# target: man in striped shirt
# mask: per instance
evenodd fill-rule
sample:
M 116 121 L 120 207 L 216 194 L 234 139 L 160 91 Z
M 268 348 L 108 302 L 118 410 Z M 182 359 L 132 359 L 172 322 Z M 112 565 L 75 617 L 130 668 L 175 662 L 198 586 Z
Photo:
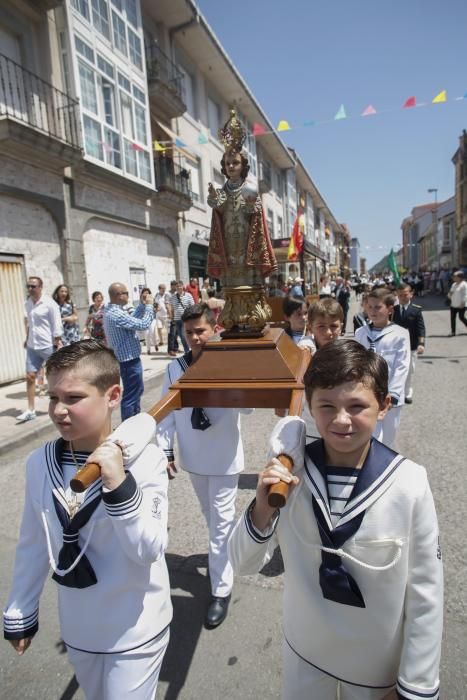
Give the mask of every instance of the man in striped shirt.
M 121 416 L 123 421 L 141 411 L 140 400 L 144 390 L 142 365 L 140 357 L 141 347 L 136 331 L 145 330 L 150 326 L 153 319 L 153 298 L 148 292 L 142 293 L 140 303 L 131 316 L 123 307 L 128 303 L 128 290 L 126 285 L 117 282 L 110 285 L 108 292 L 110 301 L 104 309 L 104 329 L 108 344 L 113 350 L 120 365 L 120 370 L 123 386 L 123 395 L 121 405 Z
M 170 356 L 176 356 L 177 337 L 179 337 L 183 346 L 185 353 L 189 351 L 189 347 L 185 338 L 182 319 L 182 315 L 187 308 L 194 305 L 194 300 L 191 294 L 185 291 L 183 281 L 178 281 L 176 287 L 176 292 L 171 296 L 168 308 L 171 321 L 168 343 L 168 351 Z

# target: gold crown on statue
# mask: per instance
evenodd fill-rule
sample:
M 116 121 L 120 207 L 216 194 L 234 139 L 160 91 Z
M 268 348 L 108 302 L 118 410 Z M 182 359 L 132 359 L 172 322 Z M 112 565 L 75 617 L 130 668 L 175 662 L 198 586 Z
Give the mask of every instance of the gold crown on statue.
M 222 129 L 219 130 L 219 135 L 220 139 L 223 144 L 226 151 L 233 150 L 240 153 L 245 142 L 246 138 L 246 131 L 237 117 L 235 109 L 230 109 L 230 117 Z

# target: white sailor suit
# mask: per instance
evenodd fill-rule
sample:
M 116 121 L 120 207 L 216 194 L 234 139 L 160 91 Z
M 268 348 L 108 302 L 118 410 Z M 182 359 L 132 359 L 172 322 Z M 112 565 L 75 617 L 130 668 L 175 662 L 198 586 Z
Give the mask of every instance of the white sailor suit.
M 239 474 L 244 468 L 244 456 L 240 428 L 240 413 L 251 413 L 253 409 L 209 408 L 202 409 L 184 408 L 173 412 L 157 425 L 157 437 L 159 445 L 163 448 L 169 461 L 174 460 L 174 438 L 177 434 L 180 467 L 188 472 L 209 529 L 209 549 L 208 558 L 212 595 L 216 597 L 228 597 L 233 585 L 233 572 L 228 558 L 227 542 L 235 520 L 235 504 Z M 174 360 L 167 366 L 161 394 L 166 393 L 171 385 L 183 375 L 193 359 L 190 351 L 181 357 Z
M 441 556 L 435 507 L 424 468 L 410 461 L 373 439 L 366 459 L 337 525 L 332 527 L 322 439 L 307 445 L 305 459 L 295 456 L 294 473 L 301 479 L 268 531 L 258 532 L 250 519 L 251 505 L 238 521 L 229 541 L 229 553 L 235 574 L 245 575 L 256 573 L 269 561 L 276 545 L 280 544 L 285 570 L 283 612 L 284 654 L 283 698 L 287 700 L 335 700 L 339 680 L 342 699 L 384 698 L 395 685 L 399 697 L 405 700 L 438 700 L 443 601 Z
M 70 521 L 68 503 L 71 472 L 64 473 L 61 462 L 64 441 L 60 438 L 32 452 L 27 462 L 25 505 L 16 556 L 12 588 L 4 615 L 4 635 L 6 639 L 22 639 L 38 632 L 39 600 L 50 566 L 58 584 L 58 600 L 61 634 L 80 685 L 88 700 L 153 700 L 163 656 L 168 643 L 172 611 L 168 573 L 164 555 L 167 544 L 167 477 L 165 456 L 154 443 L 154 422 L 146 413 L 131 419 L 139 425 L 132 445 L 126 445 L 124 456 L 126 479 L 116 490 L 103 490 L 101 478 L 90 486 L 78 511 Z
M 391 399 L 391 408 L 382 421 L 378 421 L 373 436 L 390 447 L 394 447 L 395 440 L 401 417 L 401 409 L 405 402 L 405 387 L 411 360 L 409 331 L 396 324 L 390 323 L 382 329 L 371 327 L 362 327 L 357 329 L 355 333 L 355 339 L 366 348 L 374 351 L 383 357 L 387 362 L 389 375 L 388 389 Z

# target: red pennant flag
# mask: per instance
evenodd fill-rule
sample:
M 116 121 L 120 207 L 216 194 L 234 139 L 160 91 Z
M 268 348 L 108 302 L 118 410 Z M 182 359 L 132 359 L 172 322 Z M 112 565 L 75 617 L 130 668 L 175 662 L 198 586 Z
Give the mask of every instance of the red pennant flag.
M 253 125 L 253 130 L 252 132 L 254 136 L 260 136 L 266 133 L 266 131 L 264 127 L 260 124 L 255 122 Z
M 403 108 L 408 108 L 415 107 L 416 105 L 416 99 L 414 96 L 410 96 L 405 102 L 403 106 Z
M 132 143 L 131 146 L 132 149 L 138 152 L 140 152 L 144 151 L 144 148 L 143 148 L 137 144 L 136 143 Z

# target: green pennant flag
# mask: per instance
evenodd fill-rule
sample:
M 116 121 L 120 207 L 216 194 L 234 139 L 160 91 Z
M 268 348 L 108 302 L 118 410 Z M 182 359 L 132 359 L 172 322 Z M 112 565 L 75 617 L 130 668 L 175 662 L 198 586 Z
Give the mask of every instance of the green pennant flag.
M 401 280 L 400 279 L 399 271 L 397 265 L 396 258 L 392 247 L 388 257 L 388 262 L 387 260 L 389 270 L 393 273 L 393 280 L 396 287 L 399 286 Z

